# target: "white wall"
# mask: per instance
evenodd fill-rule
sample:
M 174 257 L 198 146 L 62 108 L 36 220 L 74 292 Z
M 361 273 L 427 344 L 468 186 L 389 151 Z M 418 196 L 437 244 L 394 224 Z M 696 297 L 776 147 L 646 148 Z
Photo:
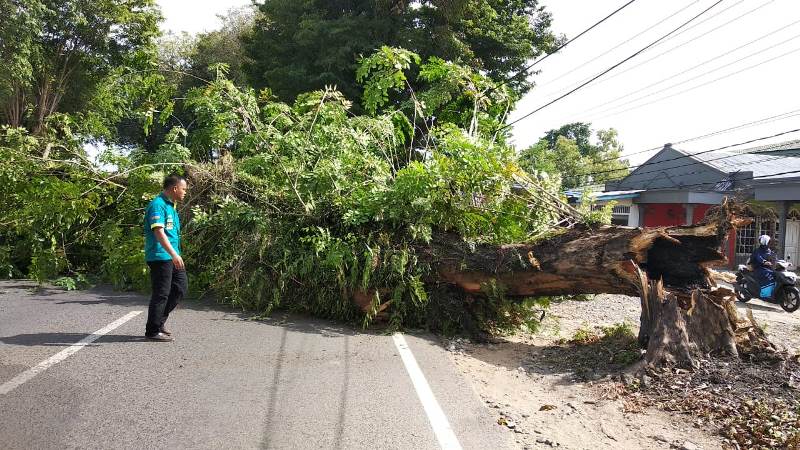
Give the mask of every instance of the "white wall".
M 638 227 L 639 225 L 639 205 L 635 204 L 632 203 L 630 209 L 630 214 L 628 224 L 628 226 L 633 227 Z

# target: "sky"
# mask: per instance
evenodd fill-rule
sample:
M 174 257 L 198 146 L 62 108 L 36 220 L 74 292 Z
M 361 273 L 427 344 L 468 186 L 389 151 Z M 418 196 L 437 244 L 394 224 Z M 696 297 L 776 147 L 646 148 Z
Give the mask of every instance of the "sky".
M 191 34 L 219 29 L 222 24 L 218 16 L 223 15 L 232 8 L 236 8 L 251 4 L 252 0 L 157 0 L 165 20 L 161 25 L 162 31 L 171 31 L 175 33 L 186 32 Z
M 595 129 L 616 128 L 620 139 L 635 165 L 656 152 L 644 150 L 792 111 L 785 118 L 675 146 L 688 151 L 701 151 L 772 135 L 800 127 L 800 92 L 797 87 L 800 70 L 800 0 L 723 0 L 719 4 L 668 38 L 621 65 L 596 81 L 515 124 L 513 130 L 513 141 L 519 149 L 533 144 L 548 130 L 575 121 L 591 122 Z M 510 120 L 515 120 L 547 103 L 648 45 L 714 4 L 718 0 L 637 0 L 629 6 L 590 32 L 534 67 L 540 72 L 530 76 L 538 85 L 519 102 Z M 220 28 L 221 22 L 217 16 L 232 8 L 248 4 L 250 0 L 158 0 L 166 20 L 161 27 L 166 31 L 195 33 Z M 624 4 L 626 0 L 542 0 L 541 4 L 553 14 L 553 29 L 557 33 L 573 37 Z M 749 144 L 753 146 L 800 138 L 800 131 Z
M 800 97 L 797 86 L 800 56 L 800 0 L 725 0 L 688 25 L 683 32 L 642 53 L 588 86 L 520 121 L 514 127 L 514 139 L 519 148 L 532 144 L 546 131 L 574 121 L 591 122 L 594 128 L 616 128 L 628 154 L 791 111 L 800 112 Z M 536 66 L 541 72 L 533 77 L 538 86 L 519 102 L 510 119 L 516 119 L 567 92 L 578 83 L 600 73 L 671 31 L 713 4 L 716 0 L 638 0 L 612 18 Z M 622 0 L 546 0 L 542 2 L 553 15 L 553 29 L 571 38 L 626 3 Z M 800 115 L 676 146 L 687 151 L 700 151 L 771 135 L 800 127 Z M 754 146 L 772 142 L 800 138 L 800 132 L 750 144 Z M 651 151 L 630 158 L 635 163 L 655 153 Z M 786 26 L 786 28 L 740 49 L 736 49 Z

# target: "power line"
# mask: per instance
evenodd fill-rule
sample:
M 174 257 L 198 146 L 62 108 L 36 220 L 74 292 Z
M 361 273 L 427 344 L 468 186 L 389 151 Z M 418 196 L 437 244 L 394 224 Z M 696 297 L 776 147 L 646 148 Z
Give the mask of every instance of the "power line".
M 713 170 L 723 171 L 712 167 L 699 170 L 672 175 L 668 178 L 676 178 L 691 175 L 709 172 Z M 773 155 L 774 156 L 765 159 L 737 165 L 739 167 L 749 166 L 779 159 L 785 158 L 788 156 L 778 155 Z M 669 169 L 691 166 L 691 165 L 731 158 L 731 157 L 740 156 L 739 153 L 722 157 L 704 161 L 699 161 L 684 165 L 671 167 Z M 682 188 L 706 184 L 714 185 L 719 182 L 698 183 L 686 185 L 682 184 L 676 187 Z M 788 173 L 800 172 L 800 170 L 796 171 L 785 172 L 762 175 L 758 177 L 768 177 L 780 175 Z M 622 180 L 628 176 L 607 180 L 612 182 Z M 654 170 L 656 171 L 646 172 L 636 175 L 643 175 L 649 173 L 661 172 L 661 170 Z M 675 189 L 673 187 L 669 188 L 646 189 L 648 190 Z M 789 151 L 794 149 L 785 149 L 781 150 L 775 150 L 775 152 L 782 151 Z M 780 144 L 775 144 L 774 148 L 780 147 Z M 761 152 L 768 152 L 771 150 L 768 149 Z
M 731 180 L 732 181 L 747 181 L 757 179 L 766 179 L 782 175 L 795 174 L 800 175 L 800 170 L 793 170 L 787 171 L 766 174 Z M 717 185 L 719 181 L 712 182 L 696 183 L 685 185 L 680 185 L 679 188 L 688 188 L 708 185 L 713 186 Z M 675 190 L 674 186 L 669 188 L 646 189 L 649 191 L 666 190 Z M 701 173 L 709 169 L 677 175 L 676 176 L 683 176 L 696 173 Z M 784 182 L 776 182 L 774 183 L 765 183 L 761 185 L 781 184 Z M 773 160 L 781 157 L 773 157 L 766 160 Z M 751 165 L 758 162 L 744 164 L 747 165 Z M 616 180 L 608 180 L 612 182 Z
M 540 107 L 505 125 L 503 129 L 507 128 L 524 119 L 568 96 L 599 78 L 645 51 L 660 42 L 689 24 L 725 0 L 719 0 L 700 13 L 666 34 L 619 62 L 615 64 L 579 86 L 573 89 Z
M 660 161 L 648 162 L 639 165 L 621 169 L 613 169 L 591 173 L 580 174 L 581 176 L 592 175 L 615 172 L 628 169 L 632 167 L 638 169 L 646 166 L 660 164 L 667 162 L 679 160 L 687 158 L 693 158 L 700 155 L 748 144 L 773 138 L 800 131 L 800 127 L 798 129 L 786 131 L 769 136 L 758 138 L 735 144 L 728 145 L 713 149 L 690 154 L 686 154 L 681 156 Z M 688 167 L 693 165 L 717 161 L 739 156 L 739 154 L 727 154 L 724 156 L 706 160 L 699 160 L 686 164 L 669 167 L 669 169 Z M 661 172 L 664 169 L 641 172 L 634 172 L 614 180 L 608 181 L 615 181 L 636 173 L 636 175 L 644 175 Z
M 682 71 L 624 95 L 578 113 L 575 115 L 581 115 L 616 102 L 678 77 L 686 73 L 724 57 L 782 31 L 794 25 L 800 23 L 800 19 L 776 30 L 770 32 L 735 48 Z M 684 84 L 742 61 L 761 54 L 765 51 L 785 44 L 800 37 L 800 33 L 790 38 L 775 44 L 771 44 L 768 48 L 757 51 L 734 61 L 678 83 L 671 86 L 616 106 L 613 106 L 601 111 L 612 110 L 618 107 L 626 105 Z
M 770 0 L 765 3 L 758 6 L 750 10 L 695 37 L 655 55 L 652 57 L 614 74 L 598 82 L 595 86 L 604 83 L 613 79 L 665 55 L 670 53 L 698 40 L 732 23 L 737 21 L 750 14 L 774 2 L 776 0 Z M 736 5 L 733 5 L 725 9 L 710 17 L 711 18 L 715 17 Z M 583 82 L 579 80 L 579 82 L 569 86 L 571 87 Z
M 633 168 L 637 169 L 656 164 L 661 164 L 672 161 L 688 158 L 692 158 L 701 155 L 730 148 L 748 144 L 782 136 L 788 134 L 799 132 L 799 128 L 778 133 L 768 136 L 761 137 L 745 141 L 695 153 L 682 155 L 680 156 L 659 161 L 647 162 L 641 164 L 619 169 L 610 169 L 601 171 L 582 173 L 576 175 L 583 176 L 598 175 L 626 170 Z M 707 161 L 698 161 L 687 165 L 670 167 L 670 169 L 706 162 L 713 161 L 713 160 Z M 660 171 L 640 172 L 638 175 L 643 175 Z M 737 155 L 728 155 L 720 159 L 729 158 Z M 631 171 L 631 174 L 636 173 Z
M 800 170 L 787 171 L 746 177 L 739 179 L 735 179 L 730 181 L 739 182 L 766 179 L 783 175 L 787 175 L 796 174 L 800 177 Z M 682 185 L 681 188 L 690 188 L 704 186 L 716 186 L 720 181 L 697 183 L 686 185 Z M 785 182 L 775 182 L 771 183 L 756 184 L 759 186 L 781 184 Z M 651 190 L 649 191 L 666 190 L 674 190 L 674 188 L 660 188 Z
M 724 156 L 706 160 L 701 160 L 687 164 L 665 168 L 664 170 L 669 169 L 673 169 L 685 167 L 728 159 L 733 157 L 742 156 L 739 154 L 729 154 Z M 747 163 L 738 164 L 737 167 L 749 166 L 751 165 L 758 164 L 788 157 L 783 155 L 774 155 L 771 157 L 765 158 L 762 160 L 754 161 Z M 675 178 L 712 171 L 708 168 L 703 168 L 703 169 L 671 175 L 668 177 Z M 635 175 L 645 175 L 651 173 L 656 173 L 664 171 L 662 170 L 653 170 L 653 171 L 638 173 Z M 615 179 L 607 180 L 605 181 L 618 181 L 628 177 L 626 176 Z M 782 150 L 774 150 L 775 152 L 790 151 L 796 149 L 784 149 Z M 774 149 L 781 146 L 777 143 L 773 148 Z M 763 152 L 769 152 L 770 148 L 762 151 Z
M 660 45 L 671 40 L 708 22 L 741 4 L 746 0 L 740 0 L 735 3 L 690 26 L 671 36 L 658 45 Z M 775 0 L 768 0 L 773 1 Z
M 800 108 L 780 114 L 771 116 L 723 129 L 673 142 L 672 144 L 675 145 L 696 141 L 726 133 L 740 129 L 771 122 L 782 120 L 800 115 Z M 656 146 L 639 151 L 597 161 L 598 164 L 615 160 L 626 159 L 632 156 L 657 150 L 661 150 L 664 146 Z
M 513 80 L 522 74 L 526 74 L 529 70 L 549 57 L 567 46 L 607 20 L 621 11 L 636 1 L 637 0 L 630 0 L 600 20 L 596 22 L 588 28 L 584 30 L 574 37 L 568 40 L 562 44 L 553 51 L 545 55 L 541 58 L 535 61 L 497 85 L 488 90 L 487 93 L 491 92 Z
M 591 63 L 633 40 L 658 26 L 682 12 L 700 1 L 701 0 L 695 0 L 690 3 L 655 23 L 643 30 L 602 53 L 579 65 L 554 77 L 555 80 L 559 79 Z M 540 88 L 548 84 L 537 86 Z
M 800 48 L 796 48 L 777 56 L 739 70 L 714 79 L 669 95 L 662 97 L 661 98 L 625 109 L 595 117 L 598 118 L 604 118 L 613 116 L 654 104 L 686 93 L 731 77 L 753 69 L 800 51 Z

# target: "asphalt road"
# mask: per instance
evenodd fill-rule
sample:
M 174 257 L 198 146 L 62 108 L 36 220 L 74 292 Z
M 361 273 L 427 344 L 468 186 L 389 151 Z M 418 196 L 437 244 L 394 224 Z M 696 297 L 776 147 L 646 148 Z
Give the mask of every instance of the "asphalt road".
M 392 336 L 366 333 L 328 322 L 295 317 L 256 321 L 214 304 L 187 301 L 174 313 L 169 324 L 177 339 L 171 343 L 146 342 L 142 337 L 148 300 L 143 296 L 98 289 L 73 293 L 52 289 L 34 291 L 30 282 L 0 282 L 0 449 L 51 449 L 84 448 L 111 449 L 143 448 L 420 449 L 444 448 L 437 432 L 443 424 L 434 419 L 415 386 Z M 499 449 L 511 447 L 509 432 L 496 425 L 474 391 L 458 373 L 445 351 L 429 335 L 404 335 L 406 341 L 461 449 Z M 86 346 L 69 347 L 134 311 L 144 311 Z M 7 391 L 10 385 L 49 358 L 50 366 Z M 76 351 L 58 362 L 51 361 L 67 348 Z

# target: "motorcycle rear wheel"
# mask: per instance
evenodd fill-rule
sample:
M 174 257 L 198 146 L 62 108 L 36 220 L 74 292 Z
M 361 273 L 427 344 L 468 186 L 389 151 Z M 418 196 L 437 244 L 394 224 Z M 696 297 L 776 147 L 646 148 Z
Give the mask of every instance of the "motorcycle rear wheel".
M 791 313 L 797 310 L 800 306 L 800 290 L 794 286 L 785 288 L 782 296 L 781 307 L 786 311 Z

